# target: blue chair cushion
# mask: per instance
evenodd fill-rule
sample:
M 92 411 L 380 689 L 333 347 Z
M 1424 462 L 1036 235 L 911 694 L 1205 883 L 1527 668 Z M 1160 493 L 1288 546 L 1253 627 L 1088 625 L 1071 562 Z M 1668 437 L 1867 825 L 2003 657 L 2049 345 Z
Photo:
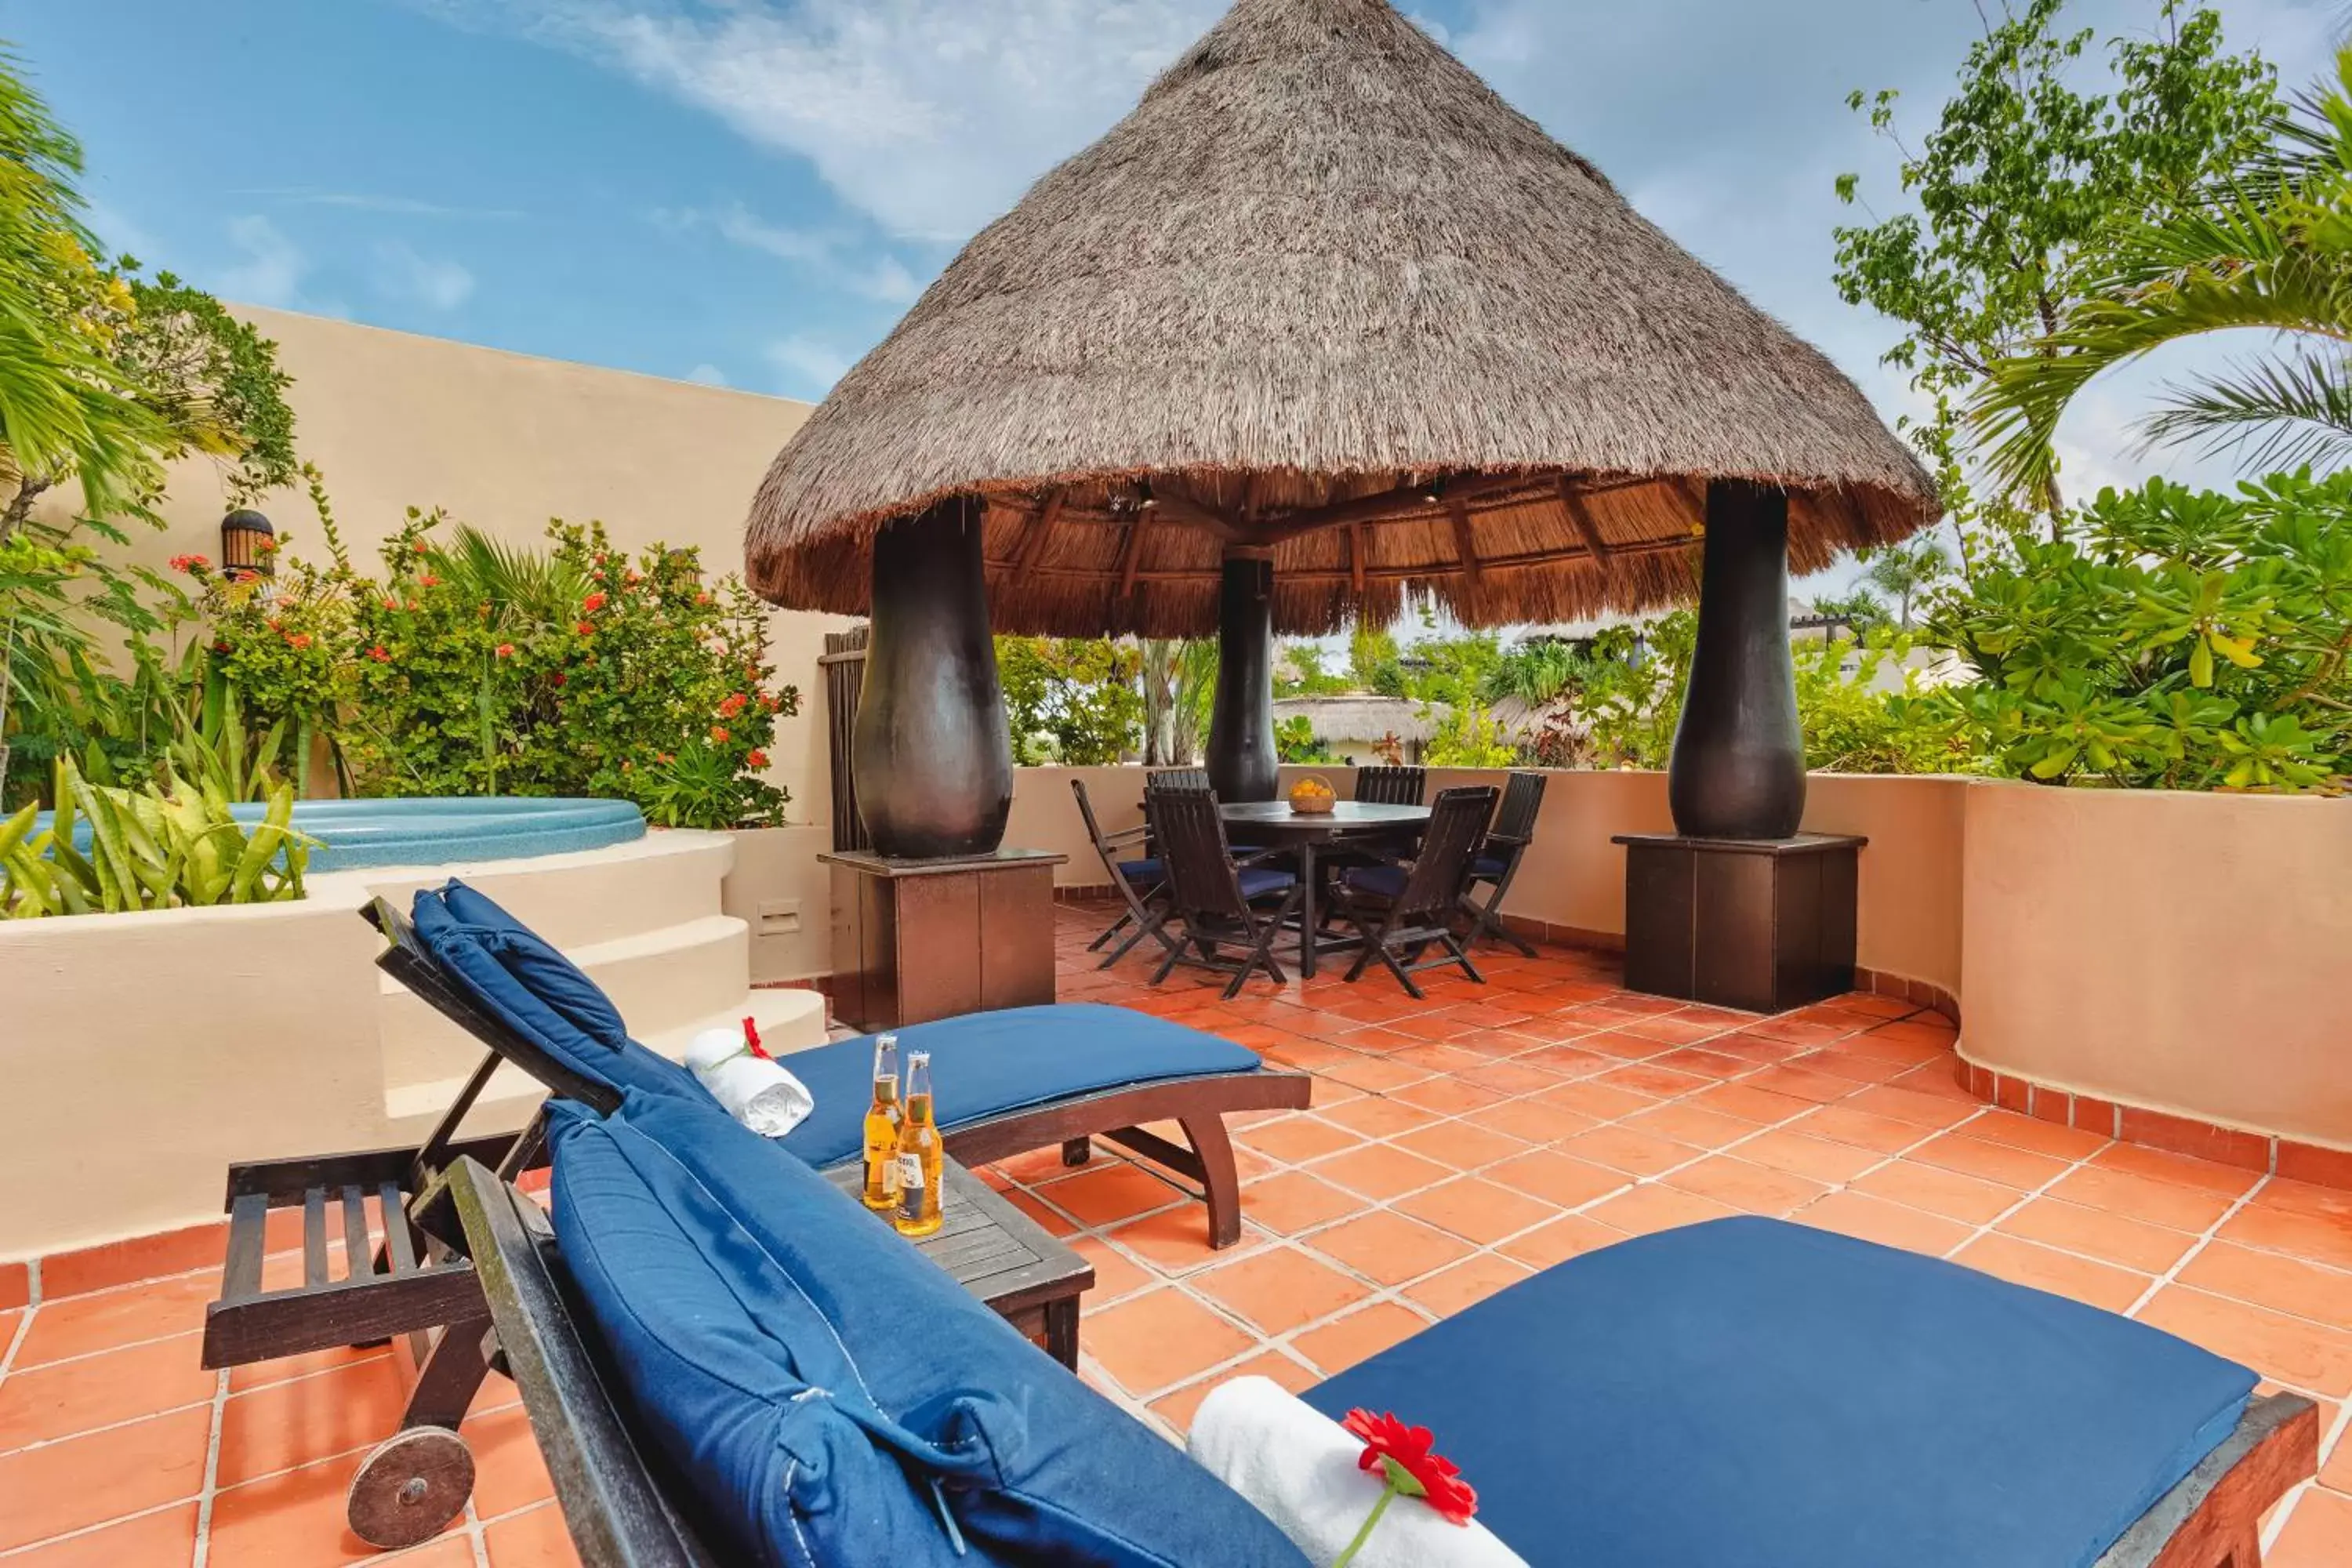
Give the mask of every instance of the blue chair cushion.
M 909 1026 L 895 1031 L 901 1049 L 930 1052 L 939 1121 L 949 1131 L 1005 1113 L 1129 1085 L 1201 1074 L 1250 1072 L 1262 1065 L 1255 1053 L 1214 1036 L 1134 1011 L 1098 1004 L 1060 1004 L 981 1013 Z M 780 1141 L 783 1148 L 817 1167 L 828 1166 L 858 1154 L 863 1148 L 863 1119 L 869 1099 L 874 1037 L 865 1036 L 793 1053 L 784 1060 L 815 1100 L 812 1113 Z
M 419 889 L 412 901 L 411 922 L 443 974 L 485 1010 L 579 1076 L 618 1089 L 636 1087 L 714 1105 L 690 1071 L 624 1036 L 618 1048 L 605 1045 L 536 991 L 555 972 L 542 962 L 510 962 L 520 947 L 515 933 L 530 934 L 499 910 L 508 926 L 468 924 L 451 906 L 446 890 Z M 579 1006 L 578 995 L 559 977 L 558 993 L 570 1006 Z M 567 962 L 563 966 L 601 999 L 603 993 Z M 498 907 L 476 893 L 478 906 Z
M 1392 900 L 1402 896 L 1408 874 L 1402 868 L 1381 865 L 1352 869 L 1346 873 L 1346 882 L 1349 889 L 1375 896 Z
M 2254 1373 L 2170 1336 L 2109 1313 L 1939 1261 L 1780 1221 L 1741 1217 L 1667 1231 L 1587 1254 L 1519 1283 L 1308 1391 L 1303 1398 L 1335 1419 L 1353 1405 L 1390 1411 L 1427 1427 L 1479 1494 L 1481 1521 L 1530 1559 L 1610 1568 L 2084 1568 L 2232 1430 L 2254 1385 Z
M 1244 899 L 1251 901 L 1287 891 L 1296 884 L 1296 873 L 1264 868 L 1239 869 L 1236 874 Z
M 563 954 L 486 895 L 453 878 L 441 889 L 444 905 L 462 923 L 476 929 L 509 972 L 565 1020 L 593 1043 L 617 1050 L 629 1039 L 625 1023 L 608 997 L 590 977 Z
M 658 1445 L 736 1560 L 772 1565 L 1097 1563 L 1130 1568 L 1182 1568 L 1212 1563 L 1246 1568 L 1301 1568 L 1304 1559 L 1253 1507 L 1051 1360 L 844 1193 L 712 1107 L 634 1091 L 609 1119 L 567 1105 L 553 1111 L 554 1222 L 561 1252 L 641 1428 Z
M 1507 862 L 1499 857 L 1481 856 L 1472 861 L 1472 873 L 1475 877 L 1491 880 L 1499 879 L 1507 868 Z
M 1120 876 L 1131 882 L 1156 882 L 1164 876 L 1162 862 L 1156 858 L 1119 862 L 1118 868 Z

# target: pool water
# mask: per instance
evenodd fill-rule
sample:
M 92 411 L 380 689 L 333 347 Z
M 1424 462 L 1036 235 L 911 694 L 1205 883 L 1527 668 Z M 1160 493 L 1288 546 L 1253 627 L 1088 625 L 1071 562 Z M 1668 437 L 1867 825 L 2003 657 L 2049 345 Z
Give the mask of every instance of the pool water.
M 310 852 L 307 871 L 315 874 L 387 866 L 424 866 L 536 857 L 600 848 L 641 838 L 647 829 L 640 809 L 630 802 L 586 798 L 458 797 L 301 801 L 294 806 L 293 826 L 319 842 Z M 248 825 L 261 821 L 267 807 L 254 802 L 231 808 L 238 820 Z M 77 843 L 87 848 L 89 824 L 77 822 Z M 46 813 L 36 830 L 47 826 Z

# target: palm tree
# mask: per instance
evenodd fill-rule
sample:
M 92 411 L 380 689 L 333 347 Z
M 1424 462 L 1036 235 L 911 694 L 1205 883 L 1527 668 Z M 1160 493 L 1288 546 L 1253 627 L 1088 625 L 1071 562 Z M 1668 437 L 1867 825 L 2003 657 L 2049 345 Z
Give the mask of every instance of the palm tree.
M 1949 560 L 1942 545 L 1932 538 L 1922 536 L 1905 543 L 1884 547 L 1873 552 L 1863 574 L 1863 582 L 1895 600 L 1899 627 L 1906 632 L 1913 627 L 1913 603 L 1919 593 L 1948 570 Z
M 2072 399 L 2098 374 L 2181 339 L 2236 328 L 2269 329 L 2282 339 L 2271 354 L 2234 370 L 2167 388 L 2168 405 L 2141 426 L 2148 444 L 2196 443 L 2210 452 L 2252 444 L 2250 461 L 2269 468 L 2352 461 L 2352 47 L 2338 53 L 2335 80 L 2305 97 L 2276 146 L 2207 203 L 2140 221 L 2120 237 L 2110 274 L 2028 353 L 1996 363 L 1970 410 L 1994 478 L 2008 486 L 2043 497 L 2054 494 L 2053 433 Z

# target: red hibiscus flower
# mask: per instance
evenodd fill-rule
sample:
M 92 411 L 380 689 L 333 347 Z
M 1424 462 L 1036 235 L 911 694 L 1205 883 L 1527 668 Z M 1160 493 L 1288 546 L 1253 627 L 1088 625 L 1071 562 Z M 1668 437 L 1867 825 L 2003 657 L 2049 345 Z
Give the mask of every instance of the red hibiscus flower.
M 417 580 L 420 586 L 429 588 L 439 585 L 442 580 L 436 575 L 429 574 L 420 574 Z
M 731 693 L 719 703 L 719 711 L 722 718 L 732 719 L 741 712 L 746 704 L 746 699 L 740 693 Z
M 730 737 L 729 731 L 723 727 L 715 726 L 709 731 L 710 737 L 714 743 L 724 744 L 728 742 Z
M 367 656 L 371 660 L 381 663 L 390 661 L 391 656 L 386 648 L 379 644 L 370 647 Z
M 558 687 L 565 686 L 567 679 L 566 674 L 559 671 L 552 676 L 552 684 Z
M 747 1049 L 751 1056 L 763 1059 L 773 1059 L 764 1048 L 753 1017 L 747 1016 L 742 1019 L 742 1026 Z
M 607 602 L 607 595 L 599 592 L 589 594 L 583 603 L 583 612 L 593 614 L 602 609 Z
M 511 658 L 515 652 L 514 646 L 510 643 L 501 643 L 495 647 L 494 652 L 496 657 L 502 659 Z
M 289 638 L 289 646 L 298 650 L 303 650 L 310 647 L 312 639 L 309 634 L 296 633 Z
M 426 542 L 421 539 L 412 542 L 412 549 L 414 552 L 420 555 L 427 553 L 429 548 Z
M 770 759 L 763 750 L 753 749 L 747 755 L 745 760 L 748 766 L 755 770 L 764 769 L 770 764 Z
M 593 635 L 594 628 L 592 623 L 583 620 L 576 624 L 576 631 L 579 636 L 585 637 Z
M 1359 1461 L 1361 1470 L 1384 1472 L 1390 1488 L 1405 1495 L 1421 1497 L 1442 1517 L 1454 1523 L 1466 1525 L 1476 1509 L 1476 1495 L 1473 1488 L 1460 1480 L 1458 1467 L 1433 1451 L 1433 1436 L 1428 1428 L 1408 1426 L 1391 1413 L 1376 1414 L 1359 1408 L 1350 1410 L 1342 1423 L 1343 1428 L 1368 1444 Z

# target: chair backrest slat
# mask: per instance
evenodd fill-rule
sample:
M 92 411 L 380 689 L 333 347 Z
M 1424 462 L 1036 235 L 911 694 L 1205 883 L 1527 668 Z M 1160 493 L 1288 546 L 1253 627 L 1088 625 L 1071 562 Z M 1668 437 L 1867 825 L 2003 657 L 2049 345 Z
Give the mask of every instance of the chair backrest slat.
M 1532 839 L 1543 800 L 1547 780 L 1542 773 L 1528 772 L 1516 772 L 1510 774 L 1493 830 L 1493 836 L 1524 844 Z
M 1401 923 L 1438 923 L 1454 910 L 1466 885 L 1471 860 L 1482 840 L 1498 793 L 1492 785 L 1447 789 L 1438 795 L 1420 849 L 1397 901 L 1396 917 Z
M 1166 868 L 1175 909 L 1187 919 L 1248 920 L 1249 911 L 1230 855 L 1215 795 L 1209 791 L 1154 790 L 1147 797 L 1147 809 L 1160 858 Z
M 1118 886 L 1122 880 L 1117 852 L 1108 840 L 1100 826 L 1083 780 L 1074 777 L 1069 781 L 1087 832 L 1113 885 Z
M 1398 766 L 1372 766 L 1360 768 L 1357 772 L 1355 794 L 1357 801 L 1372 804 L 1415 805 L 1422 804 L 1426 785 L 1426 772 L 1423 768 Z
M 1167 768 L 1151 771 L 1146 776 L 1146 792 L 1174 791 L 1207 794 L 1213 787 L 1204 768 Z

